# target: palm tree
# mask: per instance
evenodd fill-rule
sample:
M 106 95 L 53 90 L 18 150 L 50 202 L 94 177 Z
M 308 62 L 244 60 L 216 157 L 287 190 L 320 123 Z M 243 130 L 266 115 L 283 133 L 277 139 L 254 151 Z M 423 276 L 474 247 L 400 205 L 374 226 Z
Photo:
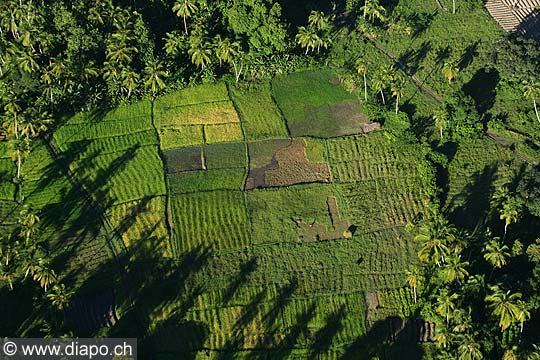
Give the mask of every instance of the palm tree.
M 424 262 L 431 262 L 439 266 L 445 263 L 445 258 L 450 252 L 449 246 L 455 242 L 455 237 L 456 229 L 451 225 L 439 214 L 434 214 L 428 223 L 420 227 L 418 233 L 414 238 L 417 241 L 421 242 L 421 248 L 418 253 L 419 259 Z
M 519 217 L 520 204 L 519 200 L 515 197 L 509 196 L 503 204 L 503 205 L 499 212 L 500 214 L 500 219 L 505 221 L 504 234 L 504 238 L 506 238 L 507 230 L 509 225 L 518 221 Z
M 166 87 L 166 85 L 163 79 L 168 76 L 167 72 L 163 70 L 163 68 L 161 64 L 155 61 L 148 63 L 144 70 L 145 76 L 145 81 L 144 83 L 145 87 L 151 91 L 153 97 L 155 97 L 156 93 Z
M 46 293 L 48 287 L 53 284 L 57 282 L 57 276 L 54 270 L 50 268 L 46 262 L 43 260 L 40 261 L 35 270 L 33 277 L 34 280 L 37 281 L 41 288 L 43 288 Z
M 363 10 L 363 17 L 373 23 L 376 20 L 383 22 L 386 20 L 385 14 L 386 12 L 385 8 L 379 4 L 378 0 L 365 0 L 364 5 L 360 10 Z
M 419 283 L 420 275 L 420 273 L 417 267 L 413 266 L 411 269 L 406 271 L 406 280 L 409 286 L 413 289 L 414 299 L 415 305 L 417 302 L 417 287 Z
M 484 254 L 484 258 L 495 268 L 501 268 L 507 264 L 507 260 L 510 256 L 509 248 L 505 245 L 501 245 L 498 240 L 498 238 L 493 238 L 486 244 L 483 250 Z
M 520 302 L 522 295 L 521 293 L 511 293 L 511 290 L 506 291 L 502 290 L 499 285 L 489 286 L 491 293 L 486 296 L 485 300 L 488 304 L 488 308 L 491 309 L 493 315 L 498 317 L 501 331 L 505 331 L 510 326 L 520 318 Z
M 527 304 L 523 301 L 519 301 L 518 304 L 518 311 L 516 319 L 520 322 L 520 333 L 524 332 L 523 331 L 524 326 L 524 322 L 530 319 L 531 315 L 529 311 L 528 312 Z
M 234 48 L 232 43 L 229 38 L 222 39 L 221 35 L 217 34 L 214 38 L 214 47 L 216 56 L 219 61 L 221 67 L 223 62 L 230 64 L 232 61 L 234 56 L 236 55 L 235 52 L 236 49 Z
M 24 116 L 20 125 L 20 132 L 28 138 L 34 138 L 38 136 L 42 133 L 48 130 L 48 125 L 52 124 L 53 120 L 47 111 L 33 116 Z
M 322 11 L 318 11 L 312 10 L 308 18 L 308 22 L 309 26 L 316 29 L 319 31 L 326 30 L 329 24 L 329 20 L 324 14 Z
M 183 17 L 184 29 L 185 27 L 185 33 L 188 34 L 187 23 L 187 18 L 191 17 L 198 9 L 197 4 L 192 0 L 178 0 L 180 1 L 176 2 L 172 9 L 176 14 L 177 16 L 182 17 Z
M 442 142 L 443 138 L 443 130 L 446 129 L 448 121 L 449 115 L 446 109 L 440 109 L 435 111 L 433 115 L 434 123 L 435 127 L 439 130 L 440 135 L 440 139 Z
M 56 309 L 60 311 L 64 310 L 68 306 L 70 298 L 72 297 L 73 293 L 66 290 L 65 284 L 57 284 L 53 286 L 53 287 L 51 292 L 47 294 L 47 298 L 51 301 L 52 305 L 56 307 Z
M 120 76 L 122 80 L 122 85 L 126 92 L 127 90 L 127 98 L 129 99 L 130 96 L 133 90 L 137 87 L 139 79 L 139 76 L 137 72 L 132 71 L 127 68 L 123 68 L 121 73 Z
M 363 75 L 364 87 L 364 96 L 366 102 L 367 100 L 367 83 L 366 79 L 367 71 L 367 64 L 365 61 L 361 60 L 360 60 L 356 63 L 356 67 L 357 73 L 358 73 Z
M 212 49 L 212 45 L 201 36 L 197 36 L 190 39 L 190 47 L 187 54 L 191 56 L 191 60 L 194 65 L 199 66 L 204 69 L 211 61 Z
M 446 62 L 443 67 L 442 70 L 443 74 L 450 84 L 457 77 L 459 70 L 459 69 L 454 62 Z
M 404 95 L 405 80 L 401 77 L 397 76 L 398 77 L 394 77 L 391 83 L 390 87 L 392 94 L 396 99 L 396 103 L 395 112 L 397 115 L 399 108 L 399 102 L 400 100 Z
M 297 43 L 303 48 L 305 48 L 305 55 L 309 54 L 310 49 L 315 50 L 320 39 L 315 30 L 308 27 L 301 26 L 298 28 L 298 32 L 295 38 Z
M 457 280 L 464 280 L 469 274 L 466 268 L 469 264 L 469 262 L 461 262 L 461 255 L 452 255 L 447 258 L 447 262 L 442 269 L 442 272 L 447 282 L 451 283 Z
M 529 80 L 522 83 L 523 87 L 523 95 L 528 99 L 533 101 L 533 104 L 537 120 L 540 122 L 540 117 L 538 111 L 536 102 L 536 98 L 539 93 L 540 89 L 540 83 L 532 79 Z
M 16 161 L 17 169 L 16 178 L 17 182 L 21 180 L 21 168 L 23 160 L 29 155 L 30 151 L 30 142 L 28 138 L 22 139 L 13 139 L 8 142 L 11 155 L 13 161 Z
M 18 222 L 21 226 L 21 230 L 20 235 L 24 237 L 26 244 L 29 245 L 29 241 L 33 236 L 36 233 L 40 219 L 35 213 L 29 206 L 25 204 L 20 212 Z
M 438 314 L 442 316 L 446 319 L 446 323 L 449 324 L 450 318 L 456 309 L 456 302 L 459 297 L 456 293 L 451 294 L 445 289 L 438 296 L 435 309 Z
M 11 113 L 12 117 L 8 121 L 3 124 L 3 126 L 9 130 L 11 129 L 17 140 L 19 139 L 18 120 L 18 116 L 21 110 L 21 108 L 13 98 L 4 106 L 4 110 L 9 113 Z
M 483 355 L 480 349 L 480 344 L 477 343 L 472 336 L 468 335 L 459 337 L 461 338 L 460 344 L 458 348 L 458 354 L 459 352 L 458 360 L 479 360 L 483 359 Z
M 386 81 L 384 73 L 380 68 L 374 75 L 372 79 L 373 87 L 375 91 L 380 93 L 384 105 L 386 104 L 383 90 L 385 89 L 386 85 Z

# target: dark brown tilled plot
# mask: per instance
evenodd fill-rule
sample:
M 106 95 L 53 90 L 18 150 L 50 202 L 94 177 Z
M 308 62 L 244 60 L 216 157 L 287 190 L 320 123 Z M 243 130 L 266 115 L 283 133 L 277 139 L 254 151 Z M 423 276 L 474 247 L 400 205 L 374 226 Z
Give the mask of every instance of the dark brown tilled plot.
M 163 152 L 166 162 L 167 172 L 171 174 L 184 171 L 200 170 L 205 169 L 204 159 L 201 146 L 193 146 L 189 147 L 186 147 L 169 150 Z
M 305 142 L 301 139 L 295 139 L 293 140 L 272 140 L 256 142 L 249 144 L 250 160 L 250 168 L 245 187 L 247 191 L 255 188 L 268 187 L 285 186 L 304 183 L 323 182 L 330 182 L 330 174 L 328 164 L 310 162 L 306 157 L 305 152 Z

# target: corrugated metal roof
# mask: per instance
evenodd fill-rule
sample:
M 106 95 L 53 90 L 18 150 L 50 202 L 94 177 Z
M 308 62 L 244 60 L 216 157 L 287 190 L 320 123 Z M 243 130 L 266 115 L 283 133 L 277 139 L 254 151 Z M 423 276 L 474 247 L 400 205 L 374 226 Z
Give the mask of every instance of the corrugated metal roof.
M 487 10 L 490 14 L 504 30 L 511 32 L 517 32 L 523 35 L 530 37 L 540 38 L 540 0 L 489 0 L 484 4 Z

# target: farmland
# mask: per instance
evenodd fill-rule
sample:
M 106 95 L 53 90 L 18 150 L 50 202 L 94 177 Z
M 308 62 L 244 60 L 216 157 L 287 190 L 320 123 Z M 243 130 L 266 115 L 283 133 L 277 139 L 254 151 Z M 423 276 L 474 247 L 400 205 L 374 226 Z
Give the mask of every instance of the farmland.
M 123 129 L 116 142 L 97 135 L 101 130 L 90 130 L 97 138 L 75 148 L 78 155 L 71 160 L 70 168 L 91 194 L 100 194 L 96 201 L 106 205 L 105 214 L 123 240 L 135 268 L 143 256 L 166 268 L 164 280 L 140 269 L 140 280 L 149 291 L 148 298 L 141 294 L 137 313 L 148 320 L 148 330 L 143 329 L 148 346 L 159 347 L 163 353 L 196 354 L 227 352 L 248 358 L 266 350 L 278 357 L 307 356 L 336 357 L 357 351 L 355 341 L 368 333 L 371 324 L 392 315 L 405 316 L 415 308 L 405 287 L 404 272 L 415 259 L 415 245 L 405 227 L 423 208 L 423 194 L 416 170 L 418 163 L 424 161 L 425 149 L 380 131 L 369 136 L 351 135 L 360 132 L 360 123 L 331 132 L 319 127 L 317 137 L 289 137 L 287 129 L 296 119 L 290 120 L 294 104 L 280 104 L 280 84 L 263 84 L 248 90 L 217 84 L 186 89 L 157 99 L 153 106 L 154 123 L 145 117 L 131 117 L 134 123 Z M 334 106 L 352 98 L 335 84 L 329 72 L 314 72 L 275 80 L 283 82 L 308 81 L 301 86 L 324 85 L 323 91 L 309 101 L 312 106 Z M 384 306 L 367 320 L 366 292 L 378 294 Z M 151 299 L 152 290 L 168 286 L 179 293 L 162 302 Z M 111 334 L 133 326 L 128 307 L 117 327 L 110 328 Z M 92 171 L 119 168 L 112 176 L 102 182 Z M 181 307 L 181 326 L 168 322 Z M 63 127 L 86 126 L 68 120 Z M 55 139 L 67 138 L 60 127 Z M 70 146 L 68 140 L 58 143 L 62 149 Z
M 404 275 L 417 261 L 418 246 L 410 229 L 432 201 L 425 185 L 434 179 L 435 168 L 428 159 L 429 147 L 397 132 L 407 128 L 400 119 L 389 118 L 380 130 L 364 135 L 361 128 L 371 117 L 361 112 L 360 101 L 337 85 L 334 74 L 327 70 L 294 73 L 251 87 L 220 83 L 188 88 L 148 101 L 65 116 L 48 141 L 39 143 L 23 165 L 27 178 L 22 192 L 43 216 L 44 234 L 62 233 L 68 248 L 74 251 L 65 267 L 66 277 L 78 288 L 77 307 L 67 316 L 84 334 L 130 335 L 140 337 L 145 352 L 157 351 L 160 358 L 219 356 L 224 353 L 237 358 L 355 358 L 373 341 L 385 341 L 395 336 L 396 319 L 414 318 L 419 309 Z M 514 166 L 511 153 L 486 140 L 472 140 L 458 150 L 448 166 L 447 210 L 459 219 L 473 220 L 460 212 L 469 192 L 485 195 L 513 176 Z M 0 189 L 0 212 L 4 229 L 17 223 L 16 183 L 5 181 Z M 105 304 L 107 321 L 114 321 L 114 327 L 93 317 L 81 322 L 78 315 L 94 302 Z M 13 178 L 16 168 L 3 148 L 0 161 L 2 175 Z M 76 207 L 60 221 L 53 216 L 60 203 L 70 200 Z M 430 336 L 411 326 L 410 337 Z M 90 214 L 96 219 L 82 226 L 81 217 Z M 416 345 L 403 344 L 408 352 Z M 479 179 L 469 190 L 471 178 Z M 92 232 L 83 232 L 91 224 Z

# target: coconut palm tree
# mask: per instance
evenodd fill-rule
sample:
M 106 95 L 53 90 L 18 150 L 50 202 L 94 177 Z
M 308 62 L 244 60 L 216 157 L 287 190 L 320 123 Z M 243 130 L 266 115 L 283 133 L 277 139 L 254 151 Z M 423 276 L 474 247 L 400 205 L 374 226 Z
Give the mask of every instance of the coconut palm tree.
M 419 283 L 420 277 L 420 273 L 417 267 L 414 266 L 410 268 L 412 269 L 406 271 L 406 280 L 409 286 L 413 289 L 414 299 L 415 305 L 417 302 L 417 288 Z
M 443 138 L 443 130 L 446 129 L 448 122 L 449 115 L 447 110 L 445 109 L 440 109 L 435 111 L 433 115 L 434 123 L 435 127 L 439 130 L 440 139 L 442 142 Z
M 48 264 L 43 260 L 39 262 L 39 263 L 35 270 L 35 272 L 33 276 L 33 280 L 37 282 L 40 286 L 46 293 L 49 286 L 55 284 L 57 280 L 57 276 L 54 270 L 50 268 Z
M 523 301 L 519 301 L 518 304 L 518 311 L 516 319 L 520 322 L 520 333 L 524 332 L 523 331 L 524 326 L 524 322 L 529 320 L 531 316 L 526 303 Z
M 460 344 L 458 348 L 458 360 L 479 360 L 483 359 L 483 353 L 482 355 L 480 344 L 477 343 L 472 336 L 468 335 L 460 336 Z
M 435 309 L 437 313 L 445 318 L 447 324 L 449 324 L 450 319 L 452 315 L 456 309 L 456 303 L 459 298 L 458 294 L 454 293 L 452 295 L 449 291 L 445 289 L 441 292 L 437 298 L 436 307 Z
M 367 81 L 366 77 L 367 73 L 367 64 L 365 61 L 361 60 L 358 60 L 356 64 L 356 69 L 358 74 L 362 74 L 363 75 L 364 87 L 364 96 L 366 102 L 367 100 Z
M 326 17 L 322 11 L 318 11 L 312 10 L 309 15 L 308 19 L 308 23 L 310 27 L 317 29 L 318 31 L 322 31 L 328 28 L 329 25 L 329 21 L 328 17 Z
M 158 92 L 166 87 L 166 85 L 163 79 L 168 76 L 167 72 L 165 71 L 160 63 L 155 61 L 148 63 L 144 70 L 145 78 L 144 84 L 147 89 L 151 92 L 154 98 Z
M 523 95 L 524 95 L 526 99 L 532 100 L 537 120 L 540 122 L 540 118 L 537 107 L 536 101 L 536 97 L 539 95 L 540 91 L 540 83 L 535 80 L 531 79 L 525 81 L 524 80 L 522 84 L 523 88 Z
M 17 167 L 16 178 L 17 182 L 21 180 L 21 168 L 23 160 L 29 155 L 30 151 L 30 141 L 27 137 L 23 139 L 11 139 L 8 143 L 11 156 L 12 160 L 16 162 Z
M 305 55 L 309 54 L 310 48 L 313 52 L 318 45 L 320 39 L 318 35 L 315 30 L 309 27 L 300 26 L 298 29 L 298 32 L 295 38 L 297 43 L 303 48 L 305 48 Z
M 25 204 L 20 212 L 18 222 L 21 226 L 20 235 L 24 237 L 27 247 L 30 243 L 30 239 L 34 236 L 37 231 L 39 225 L 40 219 L 38 215 L 26 204 Z
M 190 46 L 187 54 L 191 56 L 191 60 L 193 64 L 204 69 L 211 61 L 212 49 L 211 45 L 204 37 L 200 36 L 195 36 L 190 39 Z
M 47 294 L 47 297 L 55 308 L 60 311 L 64 310 L 69 304 L 70 299 L 73 295 L 73 292 L 67 291 L 65 284 L 57 284 L 52 287 L 51 292 Z
M 386 11 L 384 7 L 379 4 L 378 0 L 365 0 L 364 5 L 359 9 L 363 11 L 363 17 L 372 23 L 378 20 L 382 22 L 386 21 Z
M 451 84 L 453 80 L 457 77 L 459 70 L 459 69 L 455 63 L 456 62 L 446 62 L 443 67 L 442 70 L 443 74 L 445 77 L 449 82 Z
M 452 255 L 448 256 L 446 264 L 442 267 L 442 273 L 446 281 L 450 283 L 455 282 L 453 281 L 458 280 L 462 281 L 470 274 L 466 269 L 470 262 L 461 261 L 461 255 Z
M 450 252 L 450 246 L 455 243 L 455 237 L 456 229 L 451 225 L 439 214 L 435 214 L 431 218 L 428 223 L 420 227 L 418 233 L 414 238 L 417 241 L 421 242 L 421 248 L 418 253 L 419 259 L 424 262 L 430 262 L 440 266 L 445 263 L 445 258 Z
M 521 205 L 519 201 L 516 197 L 508 196 L 502 207 L 499 211 L 500 219 L 505 221 L 504 234 L 504 238 L 506 238 L 507 230 L 509 225 L 518 221 L 520 213 L 519 212 Z
M 507 260 L 510 256 L 509 248 L 505 245 L 501 245 L 498 238 L 493 238 L 488 241 L 483 250 L 484 255 L 484 259 L 485 259 L 495 268 L 501 268 L 507 264 Z
M 509 290 L 505 291 L 498 285 L 492 285 L 494 286 L 489 286 L 490 292 L 485 298 L 488 307 L 491 311 L 493 315 L 499 319 L 499 325 L 502 331 L 504 331 L 519 319 L 520 315 L 520 302 L 522 295 L 521 293 L 513 293 Z
M 127 91 L 127 93 L 126 97 L 129 99 L 132 92 L 137 86 L 139 81 L 139 77 L 138 73 L 131 70 L 126 67 L 121 70 L 120 76 L 122 83 L 123 88 L 126 93 Z
M 48 112 L 43 112 L 40 114 L 31 115 L 29 114 L 23 117 L 20 126 L 20 133 L 28 138 L 34 138 L 38 136 L 42 133 L 48 130 L 48 126 L 53 123 L 53 119 Z
M 172 9 L 176 14 L 178 16 L 183 18 L 184 27 L 185 29 L 185 33 L 188 34 L 187 22 L 187 18 L 191 17 L 198 9 L 197 3 L 193 0 L 180 0 L 176 2 Z
M 396 103 L 395 112 L 397 115 L 399 108 L 399 103 L 400 99 L 404 96 L 405 86 L 405 79 L 399 76 L 395 76 L 392 80 L 390 87 L 392 94 L 396 99 Z

